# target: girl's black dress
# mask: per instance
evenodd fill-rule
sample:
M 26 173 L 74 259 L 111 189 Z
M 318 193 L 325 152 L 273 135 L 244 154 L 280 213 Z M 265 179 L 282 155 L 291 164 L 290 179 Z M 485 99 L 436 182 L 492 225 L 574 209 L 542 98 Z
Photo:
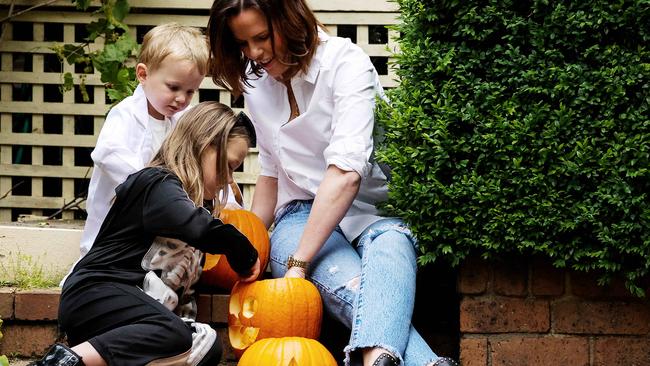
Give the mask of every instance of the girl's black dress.
M 59 326 L 66 333 L 70 347 L 88 340 L 110 365 L 144 365 L 154 360 L 173 356 L 186 352 L 192 345 L 192 328 L 183 319 L 142 290 L 145 277 L 150 271 L 145 257 L 151 257 L 154 239 L 162 237 L 181 241 L 203 252 L 214 254 L 225 254 L 233 270 L 241 274 L 246 274 L 257 260 L 257 252 L 245 236 L 232 226 L 212 217 L 211 213 L 202 207 L 196 207 L 182 187 L 180 180 L 172 173 L 161 168 L 146 168 L 129 176 L 125 182 L 117 187 L 115 200 L 90 251 L 77 264 L 63 286 L 59 308 Z M 182 297 L 187 288 L 181 287 L 174 290 Z M 167 268 L 158 268 L 156 273 L 160 276 Z M 159 245 L 155 250 L 165 253 Z

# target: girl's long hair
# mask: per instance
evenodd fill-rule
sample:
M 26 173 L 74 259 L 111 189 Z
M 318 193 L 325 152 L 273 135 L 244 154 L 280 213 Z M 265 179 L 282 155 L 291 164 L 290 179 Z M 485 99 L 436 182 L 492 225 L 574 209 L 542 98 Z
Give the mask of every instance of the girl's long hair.
M 236 126 L 237 118 L 231 108 L 221 103 L 212 101 L 207 101 L 198 104 L 190 109 L 182 116 L 148 166 L 161 167 L 175 174 L 180 180 L 190 199 L 199 207 L 203 206 L 204 196 L 204 187 L 201 163 L 201 156 L 204 150 L 210 148 L 217 148 L 217 187 L 222 190 L 221 205 L 214 205 L 215 211 L 227 201 L 228 168 L 227 153 L 227 144 L 229 139 L 235 137 L 245 137 L 250 147 L 250 135 L 244 127 Z
M 225 88 L 238 97 L 243 93 L 245 87 L 250 85 L 249 65 L 251 73 L 258 77 L 262 75 L 263 68 L 244 56 L 228 25 L 229 19 L 247 9 L 257 9 L 266 17 L 269 31 L 274 50 L 273 33 L 275 29 L 287 46 L 288 60 L 279 60 L 289 66 L 284 76 L 286 81 L 300 72 L 306 72 L 319 44 L 318 31 L 319 27 L 324 28 L 304 0 L 215 0 L 211 9 L 207 29 L 210 50 L 209 71 L 215 84 Z

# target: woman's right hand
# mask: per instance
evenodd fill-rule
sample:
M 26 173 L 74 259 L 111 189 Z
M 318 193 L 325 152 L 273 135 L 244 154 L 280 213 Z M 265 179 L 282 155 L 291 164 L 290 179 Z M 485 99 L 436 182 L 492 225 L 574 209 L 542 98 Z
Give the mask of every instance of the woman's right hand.
M 240 275 L 239 281 L 243 282 L 251 282 L 255 280 L 256 280 L 260 273 L 261 269 L 261 263 L 259 258 L 258 258 L 253 266 L 250 270 L 247 275 Z
M 300 278 L 305 279 L 306 273 L 305 269 L 303 268 L 294 266 L 288 269 L 284 276 L 286 278 Z

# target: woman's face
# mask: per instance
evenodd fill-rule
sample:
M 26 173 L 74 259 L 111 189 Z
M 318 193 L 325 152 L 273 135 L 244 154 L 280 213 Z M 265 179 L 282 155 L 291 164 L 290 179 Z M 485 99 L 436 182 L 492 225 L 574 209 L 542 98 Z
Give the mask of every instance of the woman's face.
M 204 184 L 204 200 L 213 200 L 216 196 L 220 189 L 225 187 L 218 187 L 217 180 L 217 150 L 214 146 L 210 146 L 201 153 L 201 162 Z M 242 137 L 233 137 L 228 140 L 226 151 L 227 156 L 228 174 L 227 183 L 233 183 L 233 172 L 243 163 L 248 151 L 248 143 L 246 139 Z
M 271 33 L 265 15 L 257 9 L 252 8 L 244 10 L 237 15 L 231 17 L 228 21 L 228 25 L 237 43 L 246 57 L 263 67 L 269 75 L 277 79 L 281 78 L 283 74 L 289 67 L 281 62 L 281 60 L 287 60 L 286 53 L 286 46 L 280 35 L 276 32 Z M 272 36 L 275 44 L 274 50 L 271 38 Z

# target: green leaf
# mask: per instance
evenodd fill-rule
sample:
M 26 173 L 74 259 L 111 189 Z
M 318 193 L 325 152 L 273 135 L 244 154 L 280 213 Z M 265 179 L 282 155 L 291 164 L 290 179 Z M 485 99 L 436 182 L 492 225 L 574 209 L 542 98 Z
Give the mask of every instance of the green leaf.
M 77 9 L 81 10 L 85 10 L 90 6 L 91 0 L 72 0 L 72 3 L 75 3 Z
M 72 74 L 70 72 L 66 72 L 64 75 L 63 91 L 68 91 L 72 90 L 74 86 L 74 82 Z
M 68 64 L 72 65 L 77 63 L 88 62 L 90 58 L 86 54 L 84 50 L 85 45 L 69 44 L 65 44 L 60 50 L 60 57 L 65 58 Z
M 125 85 L 123 84 L 128 84 L 132 79 L 131 73 L 129 69 L 125 68 L 123 68 L 118 71 L 116 81 L 120 84 Z
M 101 18 L 97 20 L 90 23 L 86 25 L 86 28 L 89 34 L 89 35 L 86 39 L 91 42 L 95 41 L 96 38 L 105 34 L 111 30 L 109 24 L 105 18 Z
M 128 14 L 130 10 L 129 4 L 127 0 L 117 0 L 114 5 L 112 10 L 113 16 L 117 21 L 122 22 L 123 20 Z
M 115 45 L 118 49 L 121 54 L 124 55 L 125 59 L 132 54 L 137 53 L 138 46 L 134 38 L 132 38 L 129 34 L 125 34 L 121 35 L 115 43 Z
M 83 102 L 89 102 L 90 100 L 87 88 L 86 89 L 85 78 L 81 78 L 81 80 L 79 84 L 79 88 L 82 98 Z

